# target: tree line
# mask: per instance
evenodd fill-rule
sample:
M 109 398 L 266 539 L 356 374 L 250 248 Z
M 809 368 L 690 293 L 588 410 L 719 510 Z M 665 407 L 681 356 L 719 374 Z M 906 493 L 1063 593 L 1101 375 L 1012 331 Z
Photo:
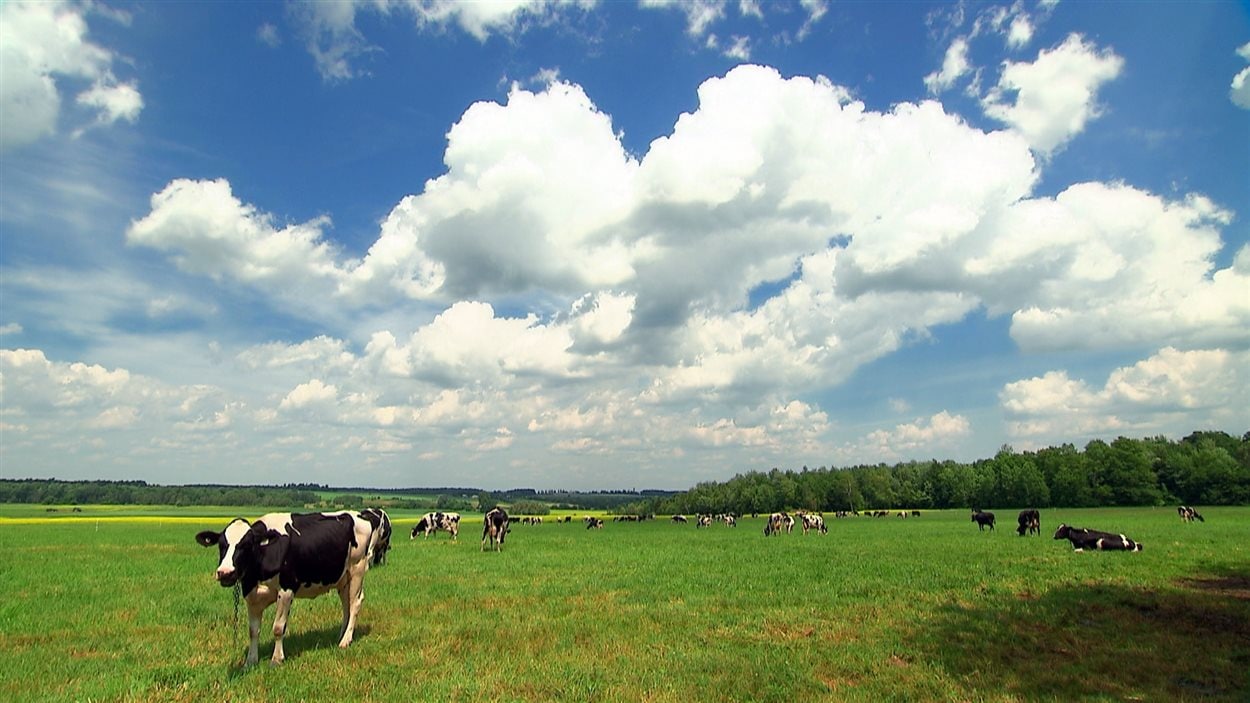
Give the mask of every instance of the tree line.
M 967 463 L 934 460 L 820 469 L 753 471 L 737 475 L 728 481 L 701 483 L 681 494 L 628 504 L 617 512 L 642 514 L 769 513 L 781 510 L 843 511 L 900 508 L 1080 507 L 1182 504 L 1205 505 L 1250 504 L 1250 431 L 1239 438 L 1217 431 L 1198 431 L 1176 442 L 1161 436 L 1139 439 L 1092 440 L 1081 450 L 1071 444 L 1020 453 L 1005 445 L 994 457 Z

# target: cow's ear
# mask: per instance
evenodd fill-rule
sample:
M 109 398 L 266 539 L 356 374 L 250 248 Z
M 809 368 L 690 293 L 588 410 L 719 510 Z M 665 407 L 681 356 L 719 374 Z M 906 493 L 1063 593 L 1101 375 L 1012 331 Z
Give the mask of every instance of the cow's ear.
M 218 544 L 220 538 L 220 534 L 216 532 L 207 530 L 198 533 L 195 537 L 197 543 L 204 547 L 209 547 Z

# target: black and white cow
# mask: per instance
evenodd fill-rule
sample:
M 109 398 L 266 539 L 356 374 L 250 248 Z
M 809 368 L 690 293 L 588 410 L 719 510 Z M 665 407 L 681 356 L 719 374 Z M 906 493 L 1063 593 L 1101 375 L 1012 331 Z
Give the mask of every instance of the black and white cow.
M 1205 520 L 1201 514 L 1194 508 L 1187 506 L 1178 506 L 1177 510 L 1180 518 L 1185 522 L 1190 523 L 1196 519 L 1201 522 L 1205 522 Z
M 712 520 L 712 516 L 708 514 L 700 514 L 697 519 L 696 528 L 710 527 Z
M 495 551 L 501 550 L 509 529 L 509 518 L 505 510 L 496 506 L 484 515 L 484 528 L 482 540 L 482 551 L 486 548 L 488 541 L 491 548 Z
M 680 523 L 684 524 L 688 522 L 687 518 L 683 515 L 678 514 L 671 516 L 671 521 L 674 523 Z
M 419 532 L 426 538 L 441 529 L 448 532 L 453 540 L 458 539 L 458 528 L 461 517 L 459 513 L 447 512 L 428 512 L 419 520 L 412 530 L 410 539 L 414 539 Z
M 992 512 L 980 511 L 972 512 L 971 518 L 971 522 L 977 522 L 980 531 L 983 531 L 987 524 L 991 530 L 994 530 L 995 524 L 995 517 Z
M 583 519 L 586 525 L 586 529 L 602 529 L 604 526 L 604 521 L 600 518 L 590 516 L 587 516 Z
M 1072 543 L 1074 551 L 1081 552 L 1085 549 L 1110 550 L 1119 550 L 1135 552 L 1140 552 L 1143 548 L 1142 544 L 1128 538 L 1124 535 L 1104 532 L 1081 528 L 1071 527 L 1062 523 L 1054 534 L 1054 540 L 1067 539 Z
M 391 546 L 392 526 L 387 514 L 382 508 L 366 508 L 360 511 L 360 516 L 369 521 L 373 528 L 373 534 L 369 549 L 370 565 L 380 565 L 386 563 L 386 558 Z
M 267 606 L 277 603 L 273 627 L 274 647 L 271 663 L 278 664 L 285 659 L 283 643 L 293 598 L 313 598 L 337 589 L 342 604 L 343 620 L 340 632 L 339 648 L 350 646 L 364 594 L 363 580 L 368 567 L 374 531 L 373 524 L 359 513 L 345 511 L 337 513 L 269 513 L 253 522 L 240 518 L 231 521 L 222 532 L 202 531 L 194 539 L 204 547 L 219 546 L 219 560 L 214 577 L 222 587 L 231 587 L 238 583 L 248 607 L 249 627 L 249 645 L 245 663 L 250 666 L 258 662 L 258 640 L 262 615 Z
M 822 534 L 827 534 L 828 530 L 822 515 L 802 512 L 798 513 L 802 526 L 804 536 L 811 530 L 815 530 Z
M 1021 510 L 1018 516 L 1018 524 L 1017 531 L 1019 536 L 1025 536 L 1028 534 L 1038 534 L 1040 537 L 1040 514 L 1038 510 L 1034 509 Z

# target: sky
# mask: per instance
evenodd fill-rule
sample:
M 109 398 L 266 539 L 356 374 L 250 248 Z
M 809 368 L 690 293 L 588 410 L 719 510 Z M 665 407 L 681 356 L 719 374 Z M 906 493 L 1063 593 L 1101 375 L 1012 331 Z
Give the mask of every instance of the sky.
M 6 2 L 0 5 L 0 476 L 194 483 L 574 489 L 680 489 L 754 470 L 991 457 L 1005 444 L 1020 450 L 1114 438 L 1250 430 L 1250 9 L 1238 2 L 718 2 L 364 0 L 314 3 Z

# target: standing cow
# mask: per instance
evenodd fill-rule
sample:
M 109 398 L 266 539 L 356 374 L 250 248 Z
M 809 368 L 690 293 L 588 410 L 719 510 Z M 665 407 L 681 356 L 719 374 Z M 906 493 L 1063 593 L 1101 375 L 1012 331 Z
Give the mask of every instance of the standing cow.
M 495 551 L 501 551 L 507 533 L 509 529 L 509 518 L 505 510 L 496 506 L 484 515 L 484 528 L 482 542 L 482 551 L 486 548 L 488 541 L 491 548 Z
M 343 620 L 340 632 L 339 648 L 346 648 L 352 641 L 357 618 L 364 597 L 363 579 L 367 570 L 374 529 L 371 522 L 355 512 L 344 511 L 336 514 L 322 513 L 301 514 L 269 513 L 252 523 L 242 518 L 233 519 L 222 532 L 202 531 L 194 539 L 204 547 L 219 546 L 219 560 L 214 579 L 226 589 L 238 583 L 248 607 L 249 627 L 249 645 L 245 663 L 250 666 L 257 662 L 260 623 L 264 610 L 270 605 L 277 603 L 273 627 L 274 647 L 271 663 L 276 665 L 285 660 L 283 642 L 293 598 L 313 598 L 337 589 L 342 604 Z
M 1040 537 L 1040 514 L 1038 510 L 1034 509 L 1027 509 L 1021 511 L 1018 515 L 1018 524 L 1017 531 L 1019 536 L 1026 536 L 1026 534 L 1038 534 Z
M 971 522 L 977 522 L 980 531 L 983 531 L 987 524 L 992 532 L 995 527 L 995 517 L 992 512 L 980 511 L 974 511 L 971 516 Z
M 374 566 L 384 564 L 391 545 L 392 527 L 387 513 L 382 508 L 367 508 L 360 511 L 360 515 L 371 523 L 373 530 L 373 536 L 369 546 L 370 564 Z

